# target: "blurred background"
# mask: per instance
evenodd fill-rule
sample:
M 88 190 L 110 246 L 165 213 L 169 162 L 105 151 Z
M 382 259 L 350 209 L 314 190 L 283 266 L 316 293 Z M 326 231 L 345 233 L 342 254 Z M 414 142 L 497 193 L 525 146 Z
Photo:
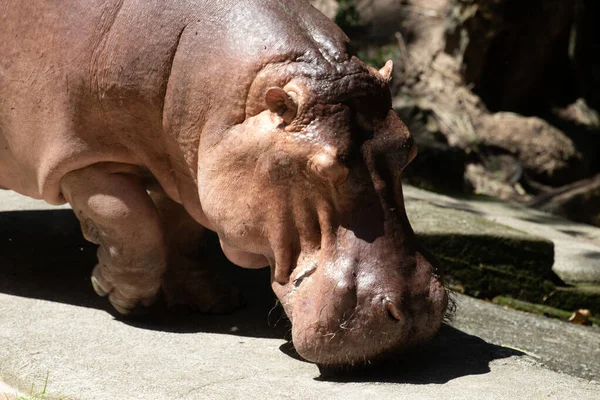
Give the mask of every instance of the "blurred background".
M 406 171 L 405 180 L 413 185 L 433 191 L 464 195 L 479 194 L 514 201 L 580 222 L 600 226 L 600 77 L 600 25 L 596 21 L 600 15 L 600 1 L 591 0 L 311 0 L 313 4 L 336 22 L 351 38 L 360 58 L 379 68 L 390 58 L 394 61 L 395 69 L 392 87 L 395 109 L 407 124 L 419 146 L 419 155 Z

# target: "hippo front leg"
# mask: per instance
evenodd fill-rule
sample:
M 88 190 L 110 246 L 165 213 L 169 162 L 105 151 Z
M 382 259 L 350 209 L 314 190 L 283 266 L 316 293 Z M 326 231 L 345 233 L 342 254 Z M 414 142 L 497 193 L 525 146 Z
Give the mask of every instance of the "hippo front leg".
M 110 302 L 120 314 L 129 314 L 138 306 L 146 307 L 152 304 L 156 299 L 166 267 L 167 254 L 160 217 L 150 197 L 143 186 L 135 168 L 117 164 L 108 163 L 94 165 L 71 172 L 62 179 L 61 184 L 62 193 L 71 205 L 80 222 L 84 237 L 91 242 L 99 245 L 97 266 L 93 269 L 92 280 L 95 291 L 102 296 L 108 296 Z
M 206 229 L 192 218 L 183 207 L 166 196 L 160 189 L 153 188 L 149 193 L 157 208 L 162 221 L 168 255 L 167 269 L 163 279 L 162 286 L 168 306 L 183 305 L 189 306 L 198 311 L 210 313 L 224 313 L 233 311 L 240 306 L 239 294 L 236 289 L 220 279 L 213 270 L 209 258 L 203 251 L 201 244 Z

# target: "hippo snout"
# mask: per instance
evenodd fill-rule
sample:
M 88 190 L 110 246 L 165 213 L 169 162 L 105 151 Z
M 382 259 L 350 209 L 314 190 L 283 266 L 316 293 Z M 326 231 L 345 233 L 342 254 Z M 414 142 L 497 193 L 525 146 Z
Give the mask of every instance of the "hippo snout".
M 306 359 L 324 365 L 350 365 L 375 361 L 427 341 L 438 331 L 444 317 L 448 301 L 442 278 L 438 275 L 433 263 L 418 251 L 410 255 L 403 252 L 394 256 L 390 254 L 391 263 L 371 257 L 370 250 L 378 251 L 378 243 L 365 243 L 352 236 L 352 246 L 338 242 L 335 250 L 320 255 L 318 266 L 298 284 L 297 280 L 285 286 L 274 284 L 274 288 L 292 322 L 293 343 L 299 354 Z M 303 267 L 299 264 L 297 271 L 302 274 Z M 353 250 L 344 254 L 344 249 Z

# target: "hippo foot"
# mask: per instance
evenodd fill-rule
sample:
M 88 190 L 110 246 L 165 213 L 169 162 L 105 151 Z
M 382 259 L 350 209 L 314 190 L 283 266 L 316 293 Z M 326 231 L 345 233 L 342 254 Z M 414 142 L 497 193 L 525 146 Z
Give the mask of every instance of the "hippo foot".
M 113 307 L 119 314 L 128 316 L 137 315 L 144 315 L 150 313 L 150 307 L 156 302 L 159 297 L 160 292 L 158 287 L 145 288 L 141 285 L 137 284 L 135 286 L 126 284 L 120 285 L 116 284 L 107 272 L 103 265 L 99 264 L 92 271 L 91 281 L 94 291 L 99 295 L 103 297 L 108 296 L 109 301 Z
M 214 314 L 223 314 L 232 312 L 242 306 L 241 298 L 238 290 L 230 285 L 224 282 L 210 270 L 204 267 L 197 261 L 181 256 L 171 263 L 163 279 L 163 290 L 168 307 L 184 305 L 198 312 Z

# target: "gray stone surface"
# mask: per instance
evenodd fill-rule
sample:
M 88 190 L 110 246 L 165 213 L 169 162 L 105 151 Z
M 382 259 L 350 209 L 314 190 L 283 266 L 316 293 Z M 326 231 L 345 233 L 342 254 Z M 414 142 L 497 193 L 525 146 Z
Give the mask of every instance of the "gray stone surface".
M 51 206 L 44 202 L 45 201 L 38 200 L 23 196 L 13 191 L 5 190 L 0 189 L 0 212 L 5 211 L 33 210 L 40 209 L 46 209 L 50 208 L 55 209 L 62 209 L 69 208 L 69 205 L 57 206 Z
M 474 236 L 487 236 L 501 239 L 506 238 L 521 241 L 547 241 L 539 236 L 533 236 L 523 231 L 512 228 L 508 226 L 492 222 L 474 213 L 470 213 L 452 208 L 444 207 L 434 204 L 426 200 L 421 200 L 412 199 L 405 206 L 415 233 L 423 235 L 435 235 L 446 236 L 451 235 Z
M 579 356 L 594 350 L 579 344 L 598 337 L 598 332 L 553 321 L 537 321 L 533 324 L 520 325 L 521 319 L 515 318 L 514 313 L 476 300 L 463 300 L 455 325 L 464 327 L 462 331 L 446 328 L 436 343 L 427 351 L 418 352 L 404 363 L 400 360 L 391 368 L 364 376 L 335 379 L 322 378 L 316 366 L 295 359 L 282 350 L 282 330 L 267 327 L 265 313 L 255 313 L 254 318 L 262 322 L 260 331 L 248 324 L 247 311 L 234 316 L 211 318 L 190 317 L 156 325 L 132 324 L 118 321 L 105 311 L 44 300 L 1 294 L 0 375 L 13 386 L 26 390 L 33 381 L 39 386 L 49 373 L 49 393 L 68 396 L 73 400 L 134 399 L 261 399 L 268 398 L 289 399 L 440 398 L 481 399 L 484 392 L 487 399 L 544 398 L 596 399 L 600 385 L 542 367 L 536 359 L 544 360 L 546 348 L 551 347 L 559 356 L 564 342 L 574 338 L 561 336 L 565 327 L 579 340 L 564 350 L 576 351 L 559 360 L 559 370 L 569 363 L 580 364 Z M 529 349 L 530 356 L 520 354 L 528 344 L 522 341 L 523 331 L 531 339 L 537 336 L 536 325 L 548 323 L 555 333 L 537 342 L 538 352 Z M 470 335 L 477 332 L 489 342 Z M 494 345 L 492 341 L 501 342 L 504 347 Z
M 412 200 L 424 200 L 438 206 L 462 210 L 477 214 L 489 220 L 503 224 L 522 231 L 549 239 L 554 243 L 555 259 L 553 270 L 564 281 L 571 284 L 600 284 L 600 228 L 577 223 L 539 211 L 533 210 L 517 204 L 502 202 L 484 198 L 468 199 L 457 199 L 407 186 L 405 190 L 405 197 L 409 203 Z
M 556 371 L 560 371 L 591 380 L 600 381 L 600 328 L 582 326 L 547 318 L 543 316 L 508 309 L 466 296 L 457 296 L 457 303 L 458 311 L 452 325 L 466 333 L 483 338 L 490 343 L 520 351 L 546 366 Z
M 227 316 L 206 316 L 181 313 L 161 315 L 146 321 L 116 320 L 104 300 L 93 295 L 88 276 L 94 261 L 94 249 L 80 238 L 76 221 L 69 210 L 31 210 L 45 205 L 7 196 L 0 190 L 0 208 L 21 211 L 0 212 L 0 378 L 13 387 L 26 392 L 33 382 L 39 388 L 49 375 L 49 393 L 75 400 L 134 399 L 281 399 L 394 398 L 467 399 L 564 398 L 597 399 L 600 388 L 600 330 L 593 328 L 576 326 L 510 310 L 458 295 L 458 310 L 451 327 L 446 327 L 431 345 L 381 367 L 353 374 L 331 376 L 314 365 L 297 359 L 285 338 L 289 328 L 269 291 L 268 271 L 249 271 L 222 266 L 240 287 L 248 302 L 248 308 Z

